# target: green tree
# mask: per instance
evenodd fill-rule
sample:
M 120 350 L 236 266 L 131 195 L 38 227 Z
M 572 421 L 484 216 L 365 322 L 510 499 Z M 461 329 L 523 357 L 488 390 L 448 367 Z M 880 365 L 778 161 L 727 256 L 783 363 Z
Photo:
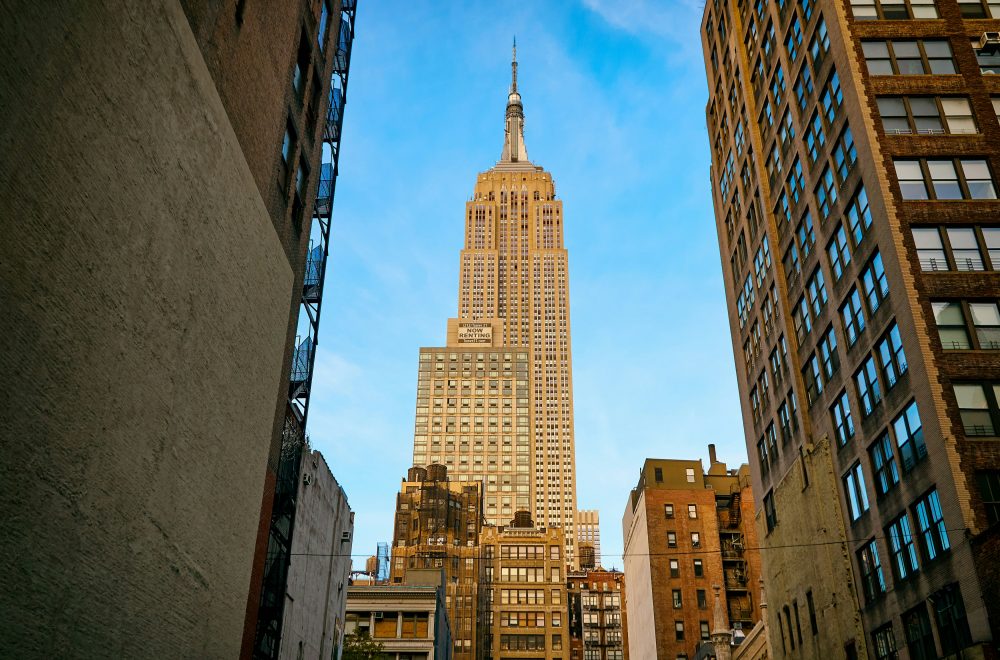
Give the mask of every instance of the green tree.
M 385 657 L 383 653 L 384 649 L 383 645 L 366 635 L 349 634 L 344 637 L 342 660 L 380 660 Z

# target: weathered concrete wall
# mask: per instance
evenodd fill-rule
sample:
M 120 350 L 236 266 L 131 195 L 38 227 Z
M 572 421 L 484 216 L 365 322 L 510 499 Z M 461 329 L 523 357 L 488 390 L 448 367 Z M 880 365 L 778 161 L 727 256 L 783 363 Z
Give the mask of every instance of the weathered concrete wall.
M 280 658 L 294 660 L 301 657 L 339 660 L 343 638 L 348 580 L 350 575 L 353 532 L 353 516 L 345 493 L 335 478 L 321 453 L 317 451 L 303 451 L 291 560 L 287 582 Z
M 288 319 L 292 272 L 184 14 L 176 0 L 134 2 L 0 2 L 0 268 L 0 371 L 4 376 L 0 426 L 3 430 L 0 525 L 8 562 L 0 595 L 0 643 L 9 657 L 235 657 L 238 652 Z

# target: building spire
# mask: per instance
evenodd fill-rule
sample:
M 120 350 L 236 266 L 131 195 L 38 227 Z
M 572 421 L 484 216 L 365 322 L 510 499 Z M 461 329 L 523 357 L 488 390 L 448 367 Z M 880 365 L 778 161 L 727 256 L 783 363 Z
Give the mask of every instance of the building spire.
M 502 163 L 528 163 L 528 159 L 524 139 L 524 118 L 523 107 L 517 85 L 516 37 L 515 37 L 512 50 L 512 78 L 506 110 L 504 145 L 500 161 Z

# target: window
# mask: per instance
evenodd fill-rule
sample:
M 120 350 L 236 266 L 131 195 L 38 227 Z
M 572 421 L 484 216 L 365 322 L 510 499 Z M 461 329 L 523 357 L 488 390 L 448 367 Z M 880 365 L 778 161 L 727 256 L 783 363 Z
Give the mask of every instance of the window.
M 917 501 L 914 510 L 924 558 L 928 562 L 933 561 L 950 548 L 950 543 L 938 495 L 935 488 Z
M 944 656 L 952 656 L 973 643 L 960 590 L 956 582 L 931 595 L 930 601 L 934 610 L 941 645 Z
M 866 299 L 870 313 L 874 314 L 880 306 L 882 302 L 889 294 L 889 287 L 880 253 L 876 250 L 874 254 L 862 271 L 862 282 Z
M 800 112 L 804 111 L 809 99 L 813 92 L 814 86 L 811 73 L 808 67 L 803 66 L 793 88 Z
M 886 96 L 877 98 L 877 104 L 884 129 L 887 134 L 973 134 L 978 132 L 968 98 L 962 97 L 904 97 Z
M 875 344 L 881 368 L 882 375 L 888 390 L 896 384 L 898 377 L 907 371 L 908 367 L 901 341 L 897 324 L 893 322 L 886 334 Z
M 926 446 L 924 442 L 921 423 L 916 401 L 909 404 L 902 414 L 894 419 L 892 423 L 897 445 L 901 456 L 904 471 L 908 471 L 915 467 L 916 463 L 926 456 Z
M 986 0 L 985 3 L 980 0 L 959 0 L 959 7 L 963 18 L 1000 18 L 1000 3 L 995 0 Z
M 682 598 L 682 594 L 680 589 L 673 589 L 672 592 L 673 609 L 680 609 L 683 607 Z
M 697 603 L 698 609 L 707 609 L 707 602 L 706 591 L 702 589 L 696 591 Z M 998 494 L 1000 494 L 1000 490 L 998 490 Z
M 866 417 L 872 413 L 874 409 L 881 401 L 881 393 L 876 373 L 875 361 L 872 357 L 868 357 L 863 364 L 860 370 L 855 373 L 854 378 L 858 393 L 858 397 L 861 402 L 864 415 Z
M 806 592 L 807 603 L 810 623 L 810 628 L 813 635 L 818 635 L 819 631 L 817 620 L 815 606 L 812 592 L 811 590 Z
M 695 504 L 688 504 L 688 517 L 691 519 L 697 519 L 697 508 Z
M 686 480 L 689 483 L 695 483 L 695 470 L 692 468 L 688 468 L 685 470 Z
M 949 266 L 941 237 L 937 228 L 913 227 L 911 230 L 916 248 L 918 260 L 923 271 L 949 270 Z
M 710 640 L 710 634 L 709 623 L 706 621 L 700 621 L 700 632 L 701 640 Z
M 979 48 L 978 38 L 972 42 L 972 44 L 981 73 L 985 75 L 993 75 L 1000 74 L 1000 53 L 989 47 L 983 48 Z M 994 16 L 998 16 L 995 4 L 994 6 Z
M 763 501 L 767 530 L 769 532 L 773 531 L 777 524 L 777 520 L 774 502 L 773 493 L 769 491 L 765 496 Z
M 820 104 L 826 117 L 828 123 L 833 124 L 836 118 L 836 114 L 842 103 L 842 91 L 839 80 L 838 73 L 834 71 L 827 83 L 820 98 Z
M 839 281 L 843 274 L 844 268 L 850 263 L 851 257 L 850 249 L 847 240 L 847 235 L 843 226 L 838 224 L 833 237 L 827 246 L 827 254 L 835 277 L 835 281 Z
M 898 20 L 911 18 L 916 19 L 931 19 L 939 17 L 933 0 L 851 0 L 851 6 L 855 20 Z
M 872 462 L 876 491 L 880 496 L 888 493 L 899 481 L 899 475 L 888 432 L 883 432 L 881 436 L 873 443 L 869 450 Z
M 654 478 L 657 483 L 663 482 L 663 475 L 662 468 L 654 468 Z
M 908 517 L 904 513 L 892 521 L 886 529 L 887 542 L 889 546 L 891 561 L 896 579 L 903 582 L 917 572 L 919 567 L 917 561 L 916 551 Z
M 812 57 L 814 69 L 818 69 L 822 61 L 829 50 L 830 46 L 830 40 L 825 20 L 821 18 L 817 26 L 815 34 L 810 43 L 809 51 Z
M 872 602 L 886 591 L 886 585 L 877 547 L 876 540 L 873 538 L 860 549 L 857 554 L 862 580 L 863 589 L 868 603 Z
M 841 319 L 843 321 L 845 334 L 848 340 L 848 345 L 853 345 L 856 341 L 860 333 L 865 327 L 865 322 L 859 293 L 856 288 L 852 288 L 840 310 Z
M 898 657 L 891 622 L 880 627 L 873 631 L 872 636 L 875 655 L 876 660 L 896 660 Z
M 664 507 L 665 518 L 674 518 L 674 508 L 673 504 L 665 504 Z
M 670 577 L 674 578 L 679 577 L 679 560 L 675 559 L 669 559 L 669 565 Z
M 821 269 L 817 268 L 810 277 L 806 285 L 806 289 L 812 314 L 814 318 L 818 318 L 825 307 L 828 300 L 823 274 Z M 879 262 L 881 266 L 881 260 Z
M 990 302 L 931 301 L 943 350 L 968 350 L 972 349 L 989 350 L 1000 349 L 1000 312 L 996 303 Z M 972 320 L 971 329 L 967 322 L 967 318 Z
M 692 548 L 701 548 L 700 541 L 700 533 L 696 532 L 691 532 L 691 544 Z
M 849 515 L 852 522 L 856 521 L 865 513 L 869 510 L 869 502 L 862 468 L 860 463 L 857 461 L 843 478 L 843 482 Z
M 667 546 L 670 548 L 677 548 L 676 533 L 672 531 L 667 531 Z
M 693 568 L 695 577 L 703 577 L 704 573 L 703 572 L 703 561 L 700 559 L 693 559 Z
M 988 164 L 985 159 L 895 159 L 894 164 L 903 200 L 923 200 L 996 199 L 996 193 Z
M 979 490 L 986 516 L 987 525 L 992 526 L 1000 522 L 1000 470 L 986 470 L 984 471 L 977 471 L 976 476 Z
M 956 269 L 960 271 L 979 271 L 985 269 L 974 228 L 961 228 L 949 227 L 946 232 Z
M 910 657 L 915 660 L 934 660 L 938 658 L 929 619 L 925 605 L 922 603 L 915 608 L 903 614 L 902 621 Z
M 951 74 L 956 73 L 950 46 L 947 40 L 922 40 L 862 41 L 862 48 L 870 75 L 892 75 Z
M 835 168 L 840 181 L 842 182 L 846 181 L 848 174 L 855 164 L 857 159 L 857 153 L 850 127 L 846 127 L 843 131 L 834 146 L 833 153 Z
M 990 437 L 996 435 L 997 402 L 1000 386 L 992 386 L 966 383 L 964 384 L 954 384 L 953 388 L 963 424 L 965 435 L 969 437 Z
M 821 219 L 827 219 L 830 215 L 831 205 L 835 203 L 837 198 L 837 188 L 834 180 L 833 171 L 827 166 L 824 170 L 820 178 L 819 184 L 815 187 L 815 193 L 820 213 Z
M 684 634 L 684 621 L 675 621 L 675 639 L 678 641 L 682 641 L 685 639 Z
M 805 365 L 802 370 L 802 374 L 807 396 L 807 402 L 811 405 L 818 397 L 823 390 L 824 382 L 820 367 L 819 361 L 816 355 L 812 354 L 807 360 Z
M 838 370 L 840 365 L 836 339 L 832 325 L 830 325 L 818 344 L 819 353 L 823 369 L 825 380 L 829 381 Z
M 846 390 L 841 392 L 834 405 L 831 409 L 831 415 L 833 420 L 836 438 L 839 446 L 844 446 L 855 436 L 855 430 L 851 414 L 849 402 Z
M 815 163 L 818 159 L 822 148 L 825 144 L 825 137 L 821 116 L 817 111 L 813 116 L 806 126 L 806 131 L 804 137 L 808 157 L 810 163 Z

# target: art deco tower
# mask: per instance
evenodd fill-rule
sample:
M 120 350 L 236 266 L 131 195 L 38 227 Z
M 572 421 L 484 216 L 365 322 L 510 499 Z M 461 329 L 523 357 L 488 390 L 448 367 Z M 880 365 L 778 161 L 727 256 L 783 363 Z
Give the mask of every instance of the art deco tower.
M 574 558 L 576 503 L 567 253 L 563 243 L 562 202 L 556 199 L 552 175 L 528 161 L 524 138 L 524 113 L 517 85 L 516 50 L 507 107 L 504 145 L 500 161 L 492 169 L 479 174 L 471 200 L 466 205 L 464 248 L 461 253 L 458 318 L 449 320 L 448 348 L 422 349 L 415 432 L 414 464 L 444 463 L 456 480 L 485 481 L 485 516 L 488 524 L 507 524 L 517 509 L 531 509 L 536 525 L 564 527 L 569 560 Z

